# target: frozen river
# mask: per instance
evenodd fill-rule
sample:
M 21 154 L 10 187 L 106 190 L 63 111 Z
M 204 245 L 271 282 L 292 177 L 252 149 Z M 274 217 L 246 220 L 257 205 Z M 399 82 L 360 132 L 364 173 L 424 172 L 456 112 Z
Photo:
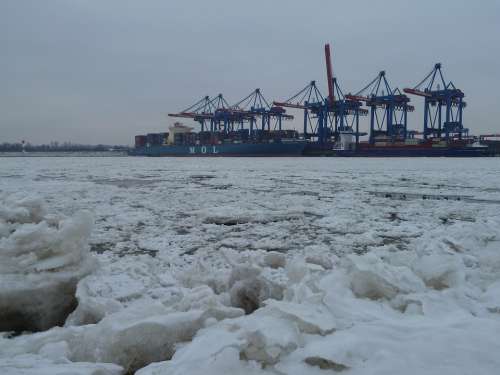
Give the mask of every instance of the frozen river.
M 70 217 L 82 210 L 90 211 L 95 224 L 88 240 L 91 252 L 99 261 L 99 267 L 80 282 L 79 289 L 85 290 L 86 318 L 76 317 L 65 328 L 0 340 L 0 354 L 5 348 L 5 368 L 15 374 L 18 364 L 13 358 L 29 354 L 34 367 L 42 360 L 50 373 L 63 361 L 67 367 L 75 363 L 113 362 L 129 370 L 136 370 L 152 362 L 161 362 L 141 369 L 141 374 L 213 374 L 224 372 L 238 374 L 319 374 L 340 370 L 348 374 L 494 374 L 500 367 L 500 164 L 500 159 L 443 159 L 229 158 L 211 159 L 99 157 L 45 158 L 0 158 L 0 195 L 6 202 L 35 196 L 45 203 L 48 212 Z M 115 316 L 118 322 L 125 311 L 149 304 L 161 305 L 165 313 L 144 307 L 136 321 L 154 316 L 201 311 L 218 306 L 224 313 L 213 315 L 187 339 L 183 339 L 173 352 L 129 368 L 127 360 L 89 354 L 74 347 L 67 335 L 81 335 L 87 346 L 112 345 L 85 333 L 90 327 L 104 325 Z M 251 285 L 235 291 L 235 285 L 253 277 L 257 289 L 265 284 L 265 295 L 246 302 L 238 299 Z M 66 342 L 67 354 L 58 362 L 34 341 Z M 247 267 L 252 277 L 238 277 L 239 267 Z M 118 368 L 105 368 L 110 373 L 121 373 Z M 242 307 L 248 315 L 235 312 Z M 147 348 L 147 337 L 140 342 Z
M 308 246 L 322 246 L 337 254 L 361 250 L 366 247 L 383 245 L 387 236 L 394 235 L 404 247 L 430 229 L 445 231 L 456 221 L 486 217 L 500 209 L 497 205 L 415 199 L 393 200 L 374 195 L 373 192 L 399 192 L 440 195 L 455 195 L 480 199 L 500 200 L 500 159 L 388 159 L 268 158 L 228 159 L 66 158 L 9 158 L 1 160 L 0 190 L 5 193 L 21 193 L 40 196 L 54 211 L 71 214 L 80 209 L 91 210 L 97 222 L 91 240 L 95 248 L 113 254 L 135 253 L 142 250 L 177 257 L 185 253 L 207 256 L 223 247 L 239 250 L 258 249 L 291 252 L 302 251 Z

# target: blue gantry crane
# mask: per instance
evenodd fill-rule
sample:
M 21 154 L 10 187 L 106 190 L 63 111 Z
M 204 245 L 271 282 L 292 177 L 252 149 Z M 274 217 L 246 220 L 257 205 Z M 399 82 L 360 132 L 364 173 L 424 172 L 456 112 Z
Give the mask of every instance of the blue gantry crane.
M 221 128 L 221 121 L 224 129 L 227 129 L 229 125 L 228 119 L 223 114 L 224 109 L 229 108 L 229 105 L 221 93 L 212 99 L 208 96 L 206 96 L 184 110 L 178 113 L 169 113 L 168 116 L 182 118 L 190 118 L 199 123 L 202 132 L 207 131 L 214 132 Z
M 381 136 L 389 138 L 393 141 L 405 140 L 408 137 L 414 134 L 414 132 L 408 132 L 407 122 L 407 113 L 414 111 L 414 107 L 408 104 L 410 100 L 407 95 L 403 94 L 398 88 L 392 89 L 386 77 L 385 71 L 381 71 L 372 81 L 354 95 L 348 94 L 346 98 L 363 102 L 370 108 L 370 129 L 369 140 L 370 144 L 374 144 L 376 136 Z
M 448 140 L 455 138 L 461 139 L 468 136 L 468 129 L 463 127 L 463 110 L 466 106 L 466 102 L 463 100 L 465 96 L 461 90 L 456 88 L 451 81 L 447 83 L 444 78 L 441 68 L 441 64 L 437 63 L 429 74 L 418 84 L 412 88 L 405 88 L 404 92 L 410 94 L 420 96 L 425 98 L 424 111 L 424 139 L 433 138 L 444 138 Z M 443 106 L 445 109 L 445 114 L 443 122 Z
M 260 89 L 258 88 L 239 101 L 231 107 L 231 111 L 235 114 L 241 114 L 240 123 L 241 128 L 243 129 L 243 121 L 249 121 L 249 127 L 250 135 L 252 138 L 258 127 L 257 121 L 259 117 L 261 121 L 260 127 L 260 131 L 282 131 L 282 120 L 292 120 L 294 116 L 286 114 L 285 108 L 274 105 L 272 107 L 262 94 Z
M 273 104 L 279 108 L 285 107 L 303 110 L 303 132 L 304 138 L 309 139 L 313 137 L 317 137 L 324 123 L 323 116 L 324 118 L 323 108 L 325 99 L 317 87 L 315 81 L 311 81 L 310 83 L 296 94 L 282 102 L 274 101 Z
M 354 136 L 356 145 L 359 145 L 359 137 L 366 134 L 359 131 L 359 117 L 368 115 L 368 110 L 361 108 L 363 103 L 355 98 L 350 98 L 343 94 L 336 78 L 333 78 L 332 82 L 332 86 L 334 90 L 333 102 L 328 98 L 325 103 L 325 131 L 329 134 L 333 134 L 336 140 L 338 140 L 342 134 Z
M 168 116 L 170 117 L 187 118 L 191 118 L 200 123 L 201 129 L 203 131 L 205 131 L 206 125 L 206 121 L 210 121 L 214 111 L 212 101 L 209 96 L 205 96 L 195 103 L 184 110 L 178 113 L 169 113 Z
M 318 140 L 321 145 L 332 133 L 335 141 L 341 140 L 342 148 L 344 148 L 342 137 L 350 137 L 355 136 L 355 143 L 357 148 L 359 141 L 359 137 L 365 133 L 359 133 L 359 115 L 365 116 L 368 112 L 361 108 L 362 102 L 345 97 L 333 73 L 330 49 L 330 45 L 326 43 L 324 48 L 328 88 L 328 97 L 325 101 L 324 112 L 324 119 L 323 134 L 319 135 Z

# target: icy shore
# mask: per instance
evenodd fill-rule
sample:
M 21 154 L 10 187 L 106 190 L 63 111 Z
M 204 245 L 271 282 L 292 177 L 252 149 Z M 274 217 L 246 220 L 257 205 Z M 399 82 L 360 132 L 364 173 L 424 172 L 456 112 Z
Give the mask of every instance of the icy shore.
M 0 314 L 18 315 L 23 308 L 29 316 L 45 317 L 53 306 L 65 312 L 59 318 L 22 328 L 28 331 L 41 330 L 45 332 L 0 335 L 0 373 L 11 374 L 221 374 L 451 374 L 497 374 L 500 364 L 500 205 L 486 203 L 500 198 L 500 166 L 488 159 L 477 161 L 426 161 L 390 160 L 381 168 L 373 161 L 352 161 L 277 159 L 258 167 L 255 160 L 192 160 L 171 161 L 135 159 L 111 159 L 100 162 L 83 158 L 77 162 L 32 160 L 24 173 L 18 173 L 15 159 L 6 160 L 0 183 L 0 250 Z M 375 191 L 466 195 L 482 198 L 485 202 L 402 200 L 369 193 Z M 30 190 L 38 190 L 38 199 L 25 198 L 33 195 Z M 70 307 L 56 300 L 72 300 Z

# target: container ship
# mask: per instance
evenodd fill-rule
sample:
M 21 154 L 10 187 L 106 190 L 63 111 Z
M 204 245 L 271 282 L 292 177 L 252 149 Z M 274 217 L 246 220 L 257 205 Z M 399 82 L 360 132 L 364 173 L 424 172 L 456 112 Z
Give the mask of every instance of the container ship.
M 299 139 L 297 132 L 292 130 L 271 131 L 254 130 L 251 136 L 248 129 L 243 129 L 226 132 L 214 132 L 210 131 L 192 132 L 193 128 L 184 125 L 180 123 L 176 123 L 169 128 L 169 132 L 161 133 L 152 133 L 145 135 L 136 135 L 135 140 L 135 148 L 130 151 L 128 155 L 137 156 L 151 156 L 155 157 L 176 156 L 186 157 L 195 156 L 209 156 L 213 157 L 228 156 L 301 156 L 306 145 L 304 140 Z
M 487 156 L 493 152 L 477 142 L 477 138 L 469 135 L 469 129 L 463 126 L 463 112 L 466 107 L 465 94 L 450 81 L 445 81 L 440 62 L 435 64 L 432 70 L 415 86 L 401 90 L 390 85 L 385 71 L 381 71 L 364 87 L 353 94 L 345 94 L 333 72 L 330 50 L 330 46 L 325 44 L 325 56 L 328 94 L 323 96 L 313 80 L 288 100 L 268 102 L 258 88 L 233 105 L 229 105 L 221 94 L 211 98 L 206 96 L 181 112 L 168 114 L 172 117 L 188 118 L 198 123 L 202 131 L 193 132 L 191 128 L 179 123 L 174 124 L 168 133 L 150 134 L 136 136 L 135 147 L 129 154 L 151 156 L 293 156 L 384 157 L 466 157 Z M 410 130 L 408 123 L 408 113 L 415 111 L 408 94 L 423 99 L 424 109 L 423 130 Z M 294 130 L 282 130 L 282 120 L 292 120 L 294 116 L 287 114 L 285 108 L 302 111 L 303 129 L 300 134 Z M 361 116 L 368 116 L 369 132 L 360 131 Z M 360 140 L 368 135 L 368 141 Z
M 355 136 L 352 132 L 345 134 L 340 134 L 340 141 L 327 143 L 321 146 L 314 143 L 308 144 L 304 150 L 304 154 L 310 156 L 362 157 L 478 157 L 489 156 L 491 152 L 488 147 L 477 142 L 473 142 L 469 140 L 449 140 L 434 138 L 426 140 L 413 138 L 396 140 L 383 137 L 378 137 L 373 143 L 367 142 L 355 142 Z
M 474 144 L 468 144 L 463 141 L 456 141 L 450 142 L 445 140 L 435 139 L 425 140 L 420 140 L 412 145 L 405 142 L 385 142 L 382 144 L 376 144 L 372 145 L 367 142 L 361 142 L 356 149 L 347 149 L 335 147 L 332 150 L 332 156 L 347 157 L 480 157 L 488 155 L 488 147 Z

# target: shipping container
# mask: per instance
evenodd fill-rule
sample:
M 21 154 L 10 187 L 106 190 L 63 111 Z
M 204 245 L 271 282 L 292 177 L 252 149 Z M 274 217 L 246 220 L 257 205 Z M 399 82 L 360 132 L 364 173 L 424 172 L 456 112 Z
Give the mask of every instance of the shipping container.
M 145 146 L 147 142 L 147 137 L 144 135 L 136 135 L 135 138 L 135 146 L 136 148 L 140 148 Z
M 185 133 L 175 133 L 174 136 L 174 144 L 176 145 L 180 145 L 184 144 L 185 140 Z
M 160 132 L 161 140 L 161 144 L 165 145 L 168 144 L 168 140 L 169 134 L 168 132 L 162 132 L 161 134 Z
M 151 145 L 161 145 L 163 142 L 161 134 L 157 133 L 151 133 L 147 134 L 147 143 Z

